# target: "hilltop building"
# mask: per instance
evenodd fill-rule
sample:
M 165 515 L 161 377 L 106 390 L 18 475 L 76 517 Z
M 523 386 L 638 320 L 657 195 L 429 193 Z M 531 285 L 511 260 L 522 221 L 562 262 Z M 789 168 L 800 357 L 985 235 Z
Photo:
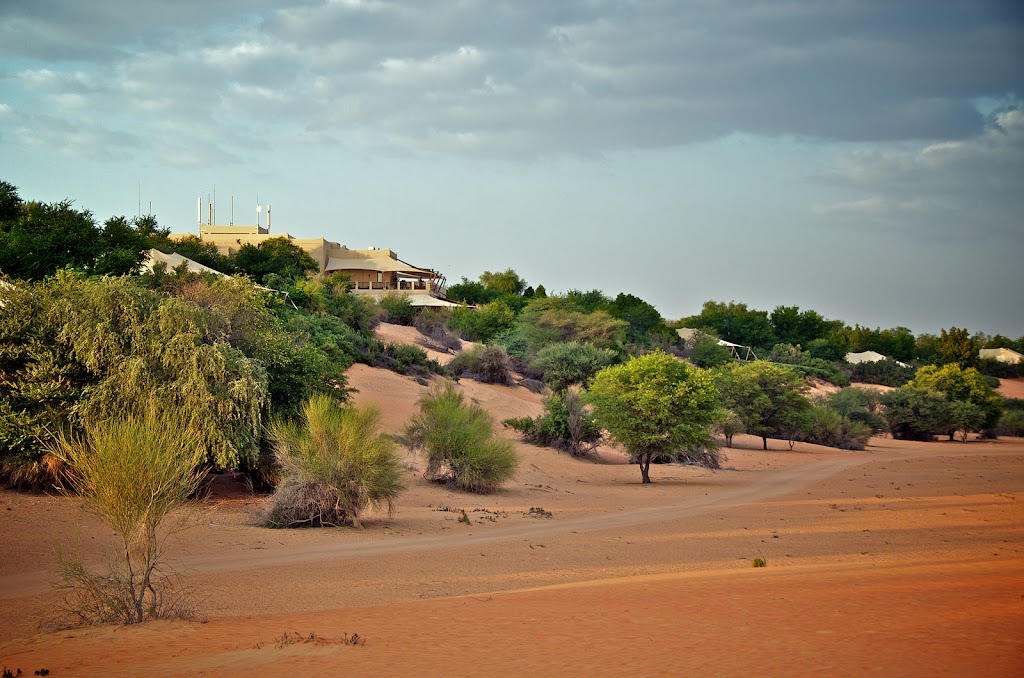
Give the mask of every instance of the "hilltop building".
M 350 249 L 346 246 L 321 238 L 296 238 L 287 233 L 270 233 L 269 226 L 255 225 L 218 225 L 210 223 L 199 225 L 199 238 L 204 242 L 213 244 L 221 254 L 235 255 L 244 244 L 256 246 L 268 239 L 285 238 L 308 253 L 317 263 L 322 273 L 342 272 L 349 276 L 356 293 L 374 296 L 381 296 L 392 293 L 408 295 L 414 306 L 456 306 L 445 298 L 446 284 L 445 277 L 436 270 L 418 267 L 399 259 L 397 253 L 389 248 Z M 184 238 L 187 234 L 171 234 L 172 239 Z
M 1007 364 L 1018 364 L 1024 362 L 1024 355 L 1012 349 L 1001 347 L 1003 348 L 984 349 L 980 349 L 978 358 L 992 360 Z

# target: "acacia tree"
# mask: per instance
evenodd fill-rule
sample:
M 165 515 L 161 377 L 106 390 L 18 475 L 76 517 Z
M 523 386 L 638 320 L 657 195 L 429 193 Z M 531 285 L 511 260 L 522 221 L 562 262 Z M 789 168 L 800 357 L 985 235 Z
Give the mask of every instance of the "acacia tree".
M 727 365 L 717 373 L 715 381 L 720 392 L 722 405 L 736 413 L 743 422 L 747 432 L 762 437 L 763 447 L 767 451 L 767 438 L 792 427 L 811 404 L 805 396 L 807 386 L 802 376 L 792 368 L 764 361 L 755 361 L 747 363 Z
M 931 365 L 920 368 L 915 377 L 908 385 L 915 388 L 930 389 L 943 394 L 950 403 L 964 402 L 972 404 L 977 410 L 957 406 L 957 423 L 951 423 L 948 431 L 951 441 L 956 430 L 962 430 L 968 426 L 971 430 L 992 429 L 998 424 L 1003 410 L 1003 399 L 984 380 L 981 374 L 974 368 L 962 369 L 958 363 L 950 363 L 940 367 Z
M 711 375 L 707 371 L 689 366 L 659 350 L 622 364 L 605 368 L 595 375 L 587 399 L 593 405 L 595 421 L 634 456 L 639 464 L 643 483 L 650 483 L 649 470 L 652 459 L 671 455 L 679 450 L 714 445 L 710 428 L 719 418 L 715 387 Z

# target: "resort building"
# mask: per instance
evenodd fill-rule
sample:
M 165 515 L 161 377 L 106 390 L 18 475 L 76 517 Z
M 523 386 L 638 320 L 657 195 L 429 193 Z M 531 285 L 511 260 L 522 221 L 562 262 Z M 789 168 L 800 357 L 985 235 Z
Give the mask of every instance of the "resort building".
M 377 296 L 392 294 L 406 294 L 415 306 L 455 306 L 445 298 L 446 284 L 444 276 L 433 269 L 417 267 L 399 259 L 397 253 L 389 248 L 350 249 L 344 245 L 321 238 L 296 238 L 286 233 L 270 233 L 269 228 L 258 225 L 229 225 L 199 224 L 199 237 L 201 241 L 214 244 L 222 255 L 235 255 L 244 244 L 256 246 L 268 239 L 285 238 L 308 253 L 317 263 L 324 274 L 342 272 L 349 276 L 356 293 Z M 186 234 L 171 234 L 171 239 L 183 238 Z

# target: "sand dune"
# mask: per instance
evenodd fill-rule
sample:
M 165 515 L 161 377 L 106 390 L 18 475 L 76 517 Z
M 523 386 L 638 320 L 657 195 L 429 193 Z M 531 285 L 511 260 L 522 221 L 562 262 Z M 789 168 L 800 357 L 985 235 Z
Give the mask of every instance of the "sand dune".
M 687 675 L 1022 675 L 1024 662 L 1024 443 L 1016 440 L 912 443 L 876 437 L 864 453 L 773 441 L 764 453 L 759 439 L 738 436 L 723 471 L 663 464 L 652 468 L 653 485 L 642 486 L 637 468 L 612 447 L 587 460 L 516 442 L 522 466 L 516 479 L 492 495 L 460 494 L 422 479 L 422 460 L 406 452 L 408 490 L 398 500 L 396 514 L 370 516 L 362 529 L 283 531 L 255 527 L 254 515 L 265 501 L 220 478 L 211 498 L 191 508 L 194 525 L 175 542 L 172 563 L 194 590 L 201 621 L 41 632 L 60 599 L 54 591 L 54 542 L 79 543 L 87 560 L 98 563 L 112 535 L 72 499 L 0 492 L 0 527 L 5 551 L 0 567 L 0 664 L 28 672 L 48 667 L 53 675 L 250 675 L 272 671 L 280 675 Z M 349 375 L 358 401 L 378 404 L 388 431 L 400 432 L 426 387 L 393 373 L 355 365 Z M 543 399 L 521 388 L 489 386 L 463 380 L 459 386 L 499 419 L 539 413 Z M 355 632 L 366 644 L 343 644 Z M 753 558 L 765 558 L 768 567 L 752 568 Z

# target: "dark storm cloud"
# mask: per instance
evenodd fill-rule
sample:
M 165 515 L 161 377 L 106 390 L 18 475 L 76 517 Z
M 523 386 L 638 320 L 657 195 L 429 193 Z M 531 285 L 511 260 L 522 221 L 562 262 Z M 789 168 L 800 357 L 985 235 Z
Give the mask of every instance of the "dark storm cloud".
M 256 1 L 143 3 L 129 1 L 16 0 L 0 7 L 0 52 L 16 58 L 19 67 L 3 82 L 38 107 L 53 106 L 73 124 L 76 117 L 58 103 L 72 93 L 84 104 L 127 113 L 122 124 L 146 126 L 159 115 L 180 126 L 230 126 L 233 131 L 279 128 L 283 134 L 342 134 L 405 150 L 530 157 L 564 153 L 595 155 L 614 148 L 668 146 L 739 132 L 850 141 L 963 139 L 981 132 L 984 123 L 972 100 L 1024 93 L 1024 22 L 1011 3 L 983 2 L 611 2 L 358 1 L 273 3 Z M 90 95 L 78 81 L 103 81 Z M 60 71 L 66 77 L 46 79 L 46 74 Z

